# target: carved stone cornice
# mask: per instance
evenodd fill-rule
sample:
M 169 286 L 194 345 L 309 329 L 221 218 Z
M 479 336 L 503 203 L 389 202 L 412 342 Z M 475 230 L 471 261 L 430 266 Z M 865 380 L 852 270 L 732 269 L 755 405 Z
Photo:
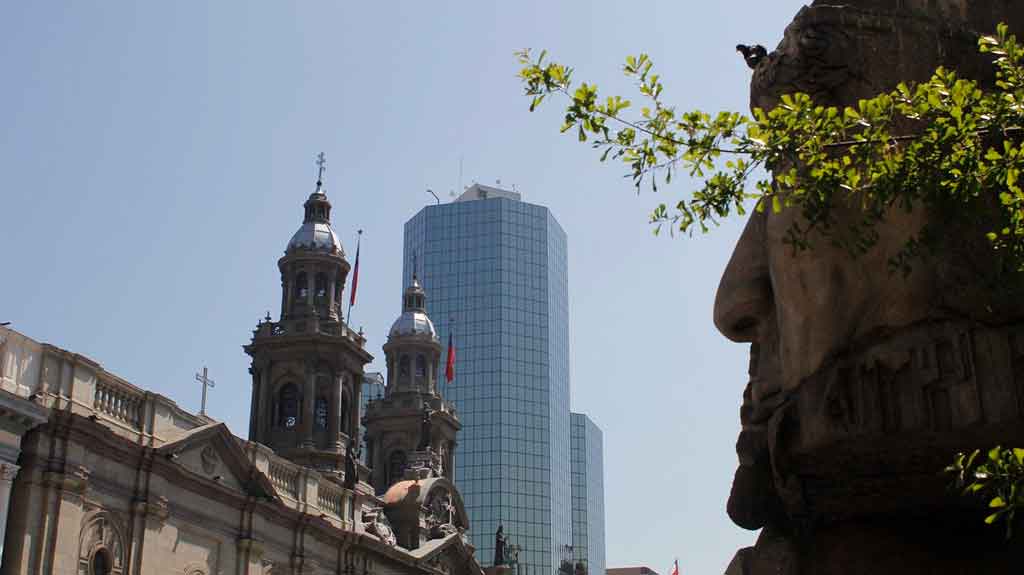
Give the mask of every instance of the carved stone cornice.
M 43 481 L 44 485 L 56 487 L 59 491 L 64 491 L 78 495 L 83 495 L 88 488 L 90 472 L 85 466 L 71 466 L 67 471 L 47 471 L 43 473 Z
M 20 397 L 4 390 L 0 390 L 0 428 L 19 436 L 23 435 L 33 428 L 46 422 L 49 417 L 49 409 L 36 403 L 32 400 Z
M 5 482 L 9 482 L 13 481 L 21 467 L 12 463 L 0 463 L 0 481 Z
M 162 496 L 157 496 L 147 499 L 139 499 L 134 502 L 134 507 L 136 512 L 143 515 L 148 518 L 152 518 L 162 523 L 169 517 L 170 511 L 167 498 Z

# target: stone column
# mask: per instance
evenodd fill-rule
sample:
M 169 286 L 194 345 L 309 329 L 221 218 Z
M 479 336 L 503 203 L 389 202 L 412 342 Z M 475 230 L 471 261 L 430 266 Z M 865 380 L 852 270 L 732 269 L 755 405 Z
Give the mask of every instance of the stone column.
M 313 435 L 315 412 L 316 390 L 316 372 L 315 365 L 312 361 L 306 362 L 306 377 L 302 408 L 301 441 L 301 446 L 311 448 L 314 446 Z
M 328 279 L 328 310 L 327 317 L 337 317 L 335 310 L 335 294 L 336 270 L 332 269 L 329 274 Z
M 261 438 L 267 439 L 270 436 L 269 431 L 272 424 L 272 419 L 273 415 L 270 411 L 272 407 L 273 403 L 272 391 L 270 387 L 270 377 L 271 361 L 265 361 L 259 366 L 260 388 L 260 393 L 257 399 L 257 405 L 252 406 L 253 410 L 258 408 L 256 419 L 257 432 Z
M 282 319 L 288 316 L 288 313 L 290 305 L 290 294 L 289 283 L 285 274 L 282 274 L 281 285 L 282 290 L 281 301 L 281 311 L 280 316 Z
M 314 302 L 314 297 L 315 281 L 317 270 L 316 266 L 311 266 L 311 269 L 306 273 L 307 301 L 307 305 L 310 312 L 315 311 Z
M 287 279 L 282 278 L 282 286 L 285 291 L 286 303 L 286 308 L 283 312 L 282 316 L 290 317 L 293 305 L 295 274 L 291 265 L 287 265 L 285 272 Z
M 337 375 L 331 390 L 328 411 L 328 447 L 340 452 L 341 444 L 339 434 L 339 420 L 341 397 L 343 381 L 341 376 Z
M 16 464 L 5 462 L 0 462 L 0 562 L 3 558 L 3 545 L 6 533 L 7 519 L 11 501 L 10 502 L 13 482 L 20 468 Z
M 250 366 L 249 371 L 252 377 L 252 387 L 250 407 L 250 415 L 249 436 L 250 440 L 263 443 L 264 439 L 260 432 L 259 424 L 260 414 L 261 379 L 261 370 L 256 366 L 254 361 L 254 364 Z
M 351 395 L 349 409 L 349 429 L 344 432 L 351 438 L 356 438 L 358 433 L 359 417 L 360 397 L 362 380 L 359 374 L 354 372 L 350 374 L 352 383 L 351 388 Z M 355 445 L 354 442 L 349 445 Z

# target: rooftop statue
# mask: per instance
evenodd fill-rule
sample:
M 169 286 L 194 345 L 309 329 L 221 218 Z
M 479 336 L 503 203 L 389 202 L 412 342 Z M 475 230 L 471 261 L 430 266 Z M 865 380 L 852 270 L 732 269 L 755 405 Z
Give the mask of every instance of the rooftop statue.
M 1018 276 L 1000 275 L 999 263 L 977 224 L 959 215 L 933 212 L 889 213 L 877 229 L 880 241 L 866 254 L 856 258 L 824 241 L 797 253 L 782 240 L 799 212 L 753 213 L 721 279 L 714 312 L 715 324 L 728 339 L 750 343 L 750 377 L 743 395 L 737 469 L 728 506 L 729 515 L 740 527 L 763 530 L 755 546 L 740 551 L 727 571 L 730 575 L 829 573 L 1004 573 L 1024 566 L 1023 550 L 1006 545 L 999 530 L 987 530 L 968 501 L 949 491 L 941 471 L 957 451 L 1002 444 L 1024 445 L 1024 289 Z M 771 109 L 783 93 L 808 92 L 819 104 L 845 106 L 894 88 L 899 81 L 925 81 L 940 64 L 981 81 L 991 81 L 991 65 L 976 49 L 978 35 L 1005 21 L 1013 34 L 1024 35 L 1024 5 L 1006 0 L 844 0 L 817 1 L 799 12 L 776 50 L 756 60 L 751 89 L 751 106 Z M 889 272 L 888 262 L 926 221 L 941 226 L 947 237 L 940 250 L 914 261 L 909 276 Z M 836 213 L 840 220 L 856 216 L 855 207 Z

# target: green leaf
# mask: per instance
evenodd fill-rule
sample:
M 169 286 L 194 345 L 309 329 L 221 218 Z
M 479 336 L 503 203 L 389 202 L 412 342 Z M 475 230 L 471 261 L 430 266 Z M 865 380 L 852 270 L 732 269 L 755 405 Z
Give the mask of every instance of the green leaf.
M 998 496 L 994 498 L 989 502 L 989 508 L 999 508 L 1006 507 L 1006 502 L 1002 498 Z

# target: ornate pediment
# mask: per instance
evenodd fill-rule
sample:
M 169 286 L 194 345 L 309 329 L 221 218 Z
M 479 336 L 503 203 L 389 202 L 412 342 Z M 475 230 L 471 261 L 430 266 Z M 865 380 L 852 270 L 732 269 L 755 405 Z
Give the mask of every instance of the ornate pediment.
M 253 472 L 252 464 L 245 456 L 234 437 L 223 423 L 215 423 L 195 429 L 184 436 L 159 448 L 157 453 L 189 473 L 242 493 L 262 495 L 270 495 L 274 493 L 273 489 L 261 474 Z

